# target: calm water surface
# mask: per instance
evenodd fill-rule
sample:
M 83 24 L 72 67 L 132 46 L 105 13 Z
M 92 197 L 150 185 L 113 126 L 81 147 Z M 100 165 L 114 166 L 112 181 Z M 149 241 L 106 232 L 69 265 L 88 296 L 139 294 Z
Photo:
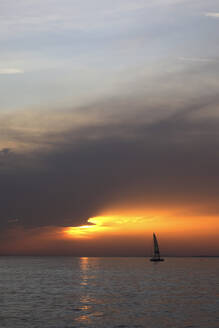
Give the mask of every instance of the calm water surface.
M 176 328 L 187 327 L 208 328 L 219 327 L 219 258 L 168 258 L 164 263 L 152 263 L 144 258 L 84 258 L 62 257 L 0 257 L 0 328 L 36 328 L 105 327 L 118 327 Z

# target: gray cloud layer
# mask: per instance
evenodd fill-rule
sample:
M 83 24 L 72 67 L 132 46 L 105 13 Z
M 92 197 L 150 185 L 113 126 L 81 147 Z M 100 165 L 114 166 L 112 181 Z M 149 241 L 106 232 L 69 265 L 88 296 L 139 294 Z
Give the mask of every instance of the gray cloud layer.
M 153 98 L 147 100 L 134 93 L 125 99 L 121 96 L 114 99 L 105 100 L 90 106 L 69 112 L 66 122 L 73 115 L 82 115 L 83 119 L 75 125 L 71 123 L 65 129 L 60 122 L 62 128 L 56 131 L 48 129 L 38 136 L 37 148 L 32 147 L 37 138 L 23 132 L 11 129 L 9 135 L 19 142 L 30 144 L 30 148 L 24 152 L 14 149 L 3 148 L 0 153 L 1 228 L 10 226 L 12 221 L 27 227 L 80 225 L 89 217 L 97 215 L 105 208 L 118 204 L 143 204 L 150 207 L 195 206 L 194 214 L 218 214 L 219 178 L 218 172 L 219 160 L 218 148 L 219 144 L 219 122 L 218 109 L 219 97 L 212 86 L 211 92 L 200 83 L 198 88 L 194 87 L 194 93 L 181 101 L 176 89 L 175 97 L 157 99 Z M 204 74 L 210 69 L 211 63 L 203 67 Z M 8 121 L 4 121 L 4 125 L 9 125 Z M 87 116 L 86 124 L 82 121 Z M 31 126 L 31 115 L 28 122 Z M 43 115 L 40 122 L 44 121 Z
M 15 224 L 32 228 L 44 226 L 65 226 L 82 224 L 89 217 L 97 215 L 104 209 L 117 204 L 133 204 L 140 203 L 146 206 L 194 206 L 194 214 L 209 213 L 218 214 L 219 179 L 218 174 L 219 159 L 218 146 L 219 101 L 218 90 L 218 22 L 217 15 L 219 7 L 215 0 L 207 1 L 187 1 L 167 0 L 129 2 L 121 0 L 110 2 L 97 0 L 90 2 L 64 1 L 60 11 L 60 1 L 31 1 L 31 7 L 26 0 L 18 1 L 11 0 L 0 4 L 2 14 L 0 38 L 2 42 L 0 75 L 1 99 L 0 128 L 0 184 L 1 204 L 0 219 L 1 231 Z M 24 74 L 4 74 L 24 72 Z

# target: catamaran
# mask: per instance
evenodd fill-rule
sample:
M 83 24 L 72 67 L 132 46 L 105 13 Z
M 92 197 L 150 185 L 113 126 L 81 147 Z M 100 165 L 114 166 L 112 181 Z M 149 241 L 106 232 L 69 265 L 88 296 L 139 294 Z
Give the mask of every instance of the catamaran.
M 151 259 L 150 257 L 150 261 L 164 261 L 164 259 L 160 257 L 160 253 L 157 239 L 155 233 L 153 233 L 154 249 L 154 253 L 152 257 Z

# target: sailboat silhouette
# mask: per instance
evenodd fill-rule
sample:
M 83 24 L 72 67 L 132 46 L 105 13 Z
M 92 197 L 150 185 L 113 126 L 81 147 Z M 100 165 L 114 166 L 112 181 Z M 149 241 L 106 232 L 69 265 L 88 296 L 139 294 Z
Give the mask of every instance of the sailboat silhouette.
M 164 259 L 160 257 L 160 253 L 157 239 L 155 233 L 153 233 L 154 249 L 154 253 L 152 257 L 151 259 L 150 257 L 150 261 L 156 261 L 154 262 L 160 261 L 164 261 Z

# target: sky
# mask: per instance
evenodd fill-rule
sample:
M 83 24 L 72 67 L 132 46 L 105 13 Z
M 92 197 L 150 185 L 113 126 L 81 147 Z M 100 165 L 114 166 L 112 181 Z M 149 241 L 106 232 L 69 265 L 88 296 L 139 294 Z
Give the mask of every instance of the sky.
M 151 256 L 152 233 L 157 232 L 162 252 L 166 256 L 219 255 L 219 151 L 219 93 L 219 49 L 218 40 L 219 18 L 219 2 L 214 0 L 88 0 L 1 0 L 0 5 L 0 193 L 0 255 L 63 255 L 86 256 Z

